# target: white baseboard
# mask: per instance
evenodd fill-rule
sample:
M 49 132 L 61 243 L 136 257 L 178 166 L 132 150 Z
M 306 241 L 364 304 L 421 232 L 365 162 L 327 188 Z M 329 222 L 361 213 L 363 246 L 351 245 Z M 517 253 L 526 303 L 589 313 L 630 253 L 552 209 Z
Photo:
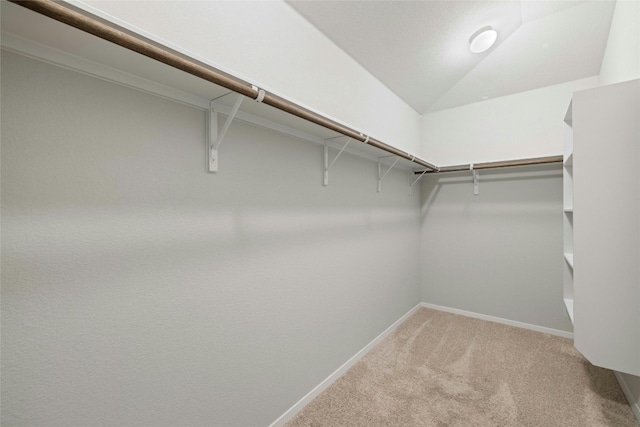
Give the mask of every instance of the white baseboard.
M 381 341 L 399 327 L 403 322 L 420 308 L 422 304 L 418 304 L 408 312 L 395 322 L 336 370 L 277 419 L 268 427 L 281 427 L 292 418 L 309 403 L 343 375 L 364 356 L 376 346 Z
M 614 371 L 614 374 L 634 414 L 640 424 L 640 396 L 634 396 L 631 390 L 624 377 L 618 372 Z
M 507 325 L 531 330 L 561 337 L 573 339 L 573 333 L 569 332 L 545 327 L 506 319 L 487 315 L 453 308 L 422 302 L 421 305 L 423 307 L 441 311 L 465 316 Z

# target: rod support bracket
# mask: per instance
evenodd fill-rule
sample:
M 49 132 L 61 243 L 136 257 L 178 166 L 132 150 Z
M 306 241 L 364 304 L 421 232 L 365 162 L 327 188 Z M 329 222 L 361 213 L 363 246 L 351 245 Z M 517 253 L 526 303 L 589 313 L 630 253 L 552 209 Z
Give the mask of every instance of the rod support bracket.
M 330 163 L 329 162 L 328 146 L 326 140 L 324 146 L 324 158 L 323 179 L 323 186 L 328 186 L 329 171 L 334 164 L 347 147 L 351 141 L 351 138 L 348 138 L 347 142 L 343 146 L 338 153 Z
M 414 181 L 410 183 L 409 188 L 409 194 L 411 197 L 412 193 L 412 187 L 423 177 L 426 172 L 427 174 L 428 169 L 425 169 Z M 411 171 L 409 174 L 409 181 L 411 178 Z
M 378 175 L 377 188 L 377 192 L 380 193 L 381 191 L 381 185 L 382 181 L 400 159 L 400 157 L 397 157 L 396 159 L 383 174 L 382 171 L 382 165 L 380 159 L 382 158 L 378 158 Z
M 255 101 L 258 103 L 262 103 L 264 99 L 266 94 L 265 90 L 261 89 L 258 87 L 254 85 L 252 85 L 252 88 L 257 91 L 259 92 L 254 100 Z
M 208 162 L 209 172 L 213 173 L 218 172 L 218 150 L 230 126 L 237 114 L 244 97 L 243 95 L 238 94 L 238 95 L 230 113 L 229 113 L 221 130 L 218 133 L 218 114 L 214 109 L 214 102 L 210 100 L 209 107 L 209 112 L 207 121 L 208 139 Z
M 218 150 L 214 148 L 212 148 L 209 152 L 209 172 L 210 172 L 214 173 L 218 171 Z
M 475 164 L 471 163 L 469 168 L 472 173 L 473 179 L 473 185 L 474 195 L 478 196 L 479 192 L 479 171 L 476 169 L 474 169 L 474 165 Z
M 214 109 L 213 104 L 211 101 L 207 117 L 207 156 L 208 172 L 214 173 L 218 171 L 218 152 L 216 142 L 218 134 L 218 113 Z

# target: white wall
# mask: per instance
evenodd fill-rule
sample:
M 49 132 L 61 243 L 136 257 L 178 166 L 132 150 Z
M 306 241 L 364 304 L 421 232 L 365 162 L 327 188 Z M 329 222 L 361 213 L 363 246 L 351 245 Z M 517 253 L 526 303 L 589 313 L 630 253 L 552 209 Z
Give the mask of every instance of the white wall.
M 68 425 L 268 425 L 355 353 L 420 301 L 419 260 L 419 195 L 408 196 L 406 171 L 394 170 L 386 177 L 383 193 L 376 193 L 376 164 L 347 154 L 332 167 L 330 187 L 322 187 L 322 147 L 234 121 L 220 152 L 225 164 L 218 175 L 205 172 L 205 112 L 3 51 L 2 62 L 2 324 L 2 421 L 5 426 Z
M 474 197 L 470 173 L 446 174 L 429 177 L 423 185 L 422 198 L 422 295 L 425 302 L 565 331 L 572 331 L 571 325 L 562 303 L 562 173 L 560 165 L 534 168 L 515 168 L 480 172 L 480 194 Z M 423 155 L 440 166 L 558 155 L 562 155 L 564 135 L 563 119 L 574 91 L 597 86 L 598 76 L 423 115 L 421 123 Z
M 417 154 L 420 148 L 419 135 L 419 115 L 283 1 L 278 0 L 266 2 L 250 1 L 169 2 L 69 1 L 103 17 L 163 42 L 219 68 L 348 125 L 366 134 L 409 152 Z
M 617 0 L 605 52 L 600 72 L 600 80 L 603 85 L 616 83 L 633 79 L 640 77 L 640 2 L 636 0 Z
M 474 196 L 472 179 L 470 173 L 453 173 L 429 176 L 422 185 L 422 296 L 424 302 L 564 331 L 571 331 L 571 325 L 562 303 L 562 249 L 563 245 L 562 224 L 562 173 L 560 165 L 542 166 L 480 172 L 479 195 Z
M 562 167 L 553 166 L 514 168 L 480 172 L 480 194 L 474 197 L 471 173 L 444 174 L 430 177 L 422 184 L 422 295 L 425 302 L 564 331 L 572 331 L 571 325 L 562 303 Z M 556 155 L 562 154 L 564 137 L 562 121 L 574 90 L 597 86 L 598 77 L 548 87 L 424 115 L 421 126 L 423 148 L 422 155 L 439 165 L 453 165 Z
M 474 197 L 470 173 L 448 174 L 429 177 L 423 185 L 422 198 L 422 295 L 425 302 L 565 331 L 572 331 L 571 325 L 562 303 L 562 172 L 559 165 L 536 168 L 517 168 L 480 172 L 480 194 Z M 598 76 L 423 115 L 421 121 L 422 155 L 440 166 L 558 155 L 562 155 L 564 134 L 563 119 L 574 91 L 597 86 Z
M 593 77 L 580 80 L 529 91 L 423 115 L 421 121 L 422 156 L 437 165 L 442 166 L 557 155 L 561 155 L 563 150 L 563 136 L 562 119 L 570 102 L 573 91 L 586 89 L 598 85 L 598 77 Z

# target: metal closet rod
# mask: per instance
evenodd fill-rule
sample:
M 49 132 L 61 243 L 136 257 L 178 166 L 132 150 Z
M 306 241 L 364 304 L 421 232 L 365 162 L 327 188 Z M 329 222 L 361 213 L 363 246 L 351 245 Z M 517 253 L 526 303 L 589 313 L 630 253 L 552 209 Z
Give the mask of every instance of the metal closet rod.
M 203 66 L 193 60 L 172 52 L 167 48 L 160 47 L 90 17 L 74 11 L 49 0 L 8 0 L 14 3 L 41 14 L 148 57 L 235 92 L 256 100 L 260 95 L 260 90 L 245 82 L 213 68 Z M 375 147 L 392 154 L 411 161 L 431 170 L 437 171 L 438 167 L 413 155 L 398 149 L 378 140 L 363 135 L 359 132 L 275 95 L 265 92 L 262 102 L 273 107 L 351 138 Z
M 509 167 L 532 165 L 546 164 L 563 162 L 563 156 L 559 155 L 560 156 L 555 156 L 532 158 L 505 161 L 489 162 L 473 164 L 473 170 L 486 169 L 491 169 Z M 427 170 L 426 173 L 439 173 L 450 172 L 467 171 L 472 170 L 470 163 L 465 165 L 460 165 L 440 167 L 439 170 Z M 415 174 L 421 174 L 426 171 L 416 171 Z

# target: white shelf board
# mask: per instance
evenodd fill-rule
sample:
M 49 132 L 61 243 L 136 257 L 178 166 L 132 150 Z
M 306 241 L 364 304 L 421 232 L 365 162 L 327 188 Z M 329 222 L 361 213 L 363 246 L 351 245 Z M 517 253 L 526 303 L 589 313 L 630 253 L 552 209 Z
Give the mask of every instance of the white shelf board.
M 568 107 L 565 115 L 564 120 L 567 124 L 572 124 L 572 105 L 573 101 L 571 101 Z
M 564 303 L 572 325 L 574 324 L 574 316 L 573 303 L 573 299 L 564 298 Z
M 573 268 L 574 260 L 574 254 L 572 253 L 564 253 L 564 257 L 566 261 L 571 268 Z
M 567 167 L 572 167 L 573 165 L 573 153 L 571 153 L 564 161 L 564 166 Z

